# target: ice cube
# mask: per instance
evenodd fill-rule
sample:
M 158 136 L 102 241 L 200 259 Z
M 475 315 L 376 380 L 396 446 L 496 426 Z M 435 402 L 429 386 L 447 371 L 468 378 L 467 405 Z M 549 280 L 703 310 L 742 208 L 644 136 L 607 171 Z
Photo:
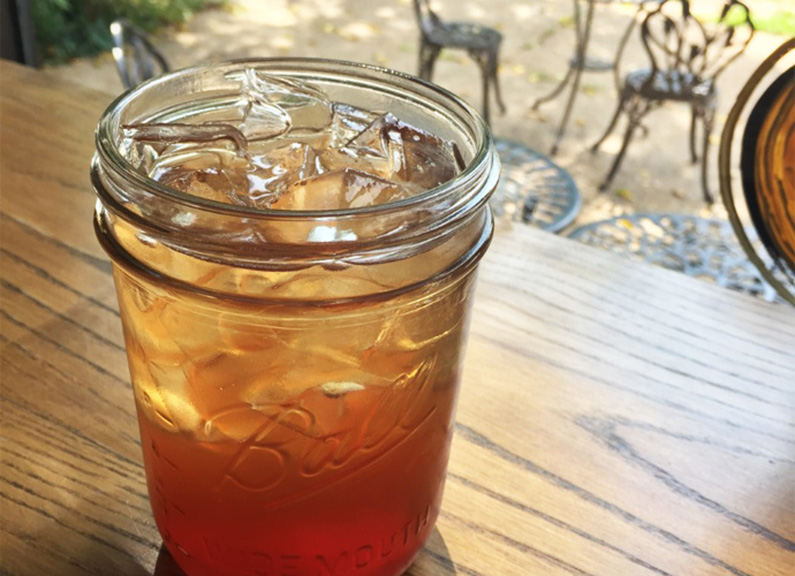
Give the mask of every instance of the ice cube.
M 130 355 L 130 368 L 140 409 L 161 426 L 170 431 L 192 431 L 199 428 L 202 420 L 199 409 L 192 401 L 192 397 L 187 393 L 188 387 L 181 365 L 137 354 Z
M 160 424 L 165 426 L 170 431 L 180 431 L 193 432 L 199 430 L 202 424 L 202 419 L 194 405 L 182 393 L 162 389 L 156 394 L 152 395 L 152 399 L 154 410 Z
M 333 115 L 330 130 L 330 137 L 329 146 L 333 148 L 338 148 L 343 146 L 367 128 L 375 119 L 378 116 L 372 112 L 355 107 L 347 104 L 337 103 L 332 103 L 332 109 Z
M 249 185 L 248 172 L 250 168 L 249 160 L 232 151 L 219 149 L 197 149 L 164 154 L 157 162 L 149 174 L 153 179 L 182 192 L 194 196 L 227 204 L 250 205 L 254 202 L 249 195 Z
M 151 353 L 150 358 L 184 367 L 193 359 L 211 355 L 217 351 L 220 336 L 216 318 L 217 308 L 193 306 L 187 306 L 177 299 L 169 299 L 162 307 L 156 317 L 145 325 L 145 329 L 150 331 L 154 338 L 152 344 L 160 346 Z M 185 277 L 178 271 L 178 277 Z
M 219 339 L 224 345 L 244 353 L 264 353 L 269 350 L 272 354 L 284 352 L 288 345 L 283 334 L 261 321 L 257 321 L 255 316 L 249 313 L 241 312 L 219 312 L 218 317 L 218 329 Z
M 205 357 L 194 359 L 187 369 L 188 377 L 208 405 L 223 407 L 234 404 L 245 390 L 254 385 L 258 381 L 263 379 L 267 380 L 269 369 L 268 355 L 263 352 L 251 352 L 234 349 L 225 349 L 213 353 Z
M 389 157 L 390 141 L 391 132 L 400 122 L 392 113 L 386 113 L 376 118 L 367 126 L 347 142 L 343 147 L 344 150 L 358 156 L 382 158 L 386 159 Z
M 230 439 L 243 443 L 252 441 L 260 433 L 268 427 L 278 410 L 278 405 L 253 406 L 242 403 L 209 414 L 200 432 L 205 440 L 214 441 Z
M 268 207 L 274 202 L 278 200 L 282 193 L 293 183 L 322 173 L 325 169 L 317 155 L 309 145 L 297 142 L 293 142 L 269 151 L 261 155 L 253 156 L 247 176 L 248 180 L 248 194 L 255 205 Z
M 241 72 L 234 72 L 227 77 L 241 82 L 241 93 L 247 103 L 243 119 L 244 133 L 249 133 L 251 139 L 272 138 L 273 134 L 266 132 L 261 136 L 252 124 L 264 119 L 266 127 L 268 122 L 283 129 L 280 133 L 301 131 L 318 132 L 324 130 L 330 125 L 332 117 L 332 107 L 324 92 L 306 83 L 269 74 L 253 69 L 247 69 Z
M 275 209 L 300 210 L 331 210 L 379 205 L 398 200 L 406 196 L 405 189 L 397 184 L 359 170 L 344 168 L 346 169 L 326 173 L 297 182 L 288 188 L 278 201 L 270 206 Z
M 123 126 L 122 150 L 139 168 L 153 178 L 184 193 L 218 202 L 252 207 L 297 210 L 327 210 L 364 207 L 394 202 L 439 185 L 455 176 L 464 164 L 454 144 L 407 124 L 390 113 L 378 115 L 345 103 L 331 103 L 322 91 L 306 83 L 249 69 L 228 76 L 240 83 L 240 95 L 232 105 L 202 112 L 203 124 L 173 123 L 127 124 Z
M 200 124 L 165 123 L 127 124 L 122 126 L 122 133 L 124 137 L 139 142 L 144 142 L 164 144 L 187 143 L 207 143 L 222 140 L 233 142 L 237 151 L 242 152 L 247 149 L 247 139 L 239 129 L 230 124 L 219 122 L 207 122 Z
M 320 173 L 325 169 L 314 150 L 306 144 L 294 142 L 270 150 L 265 153 L 242 157 L 229 150 L 217 149 L 180 149 L 175 152 L 166 152 L 156 161 L 150 170 L 150 176 L 160 182 L 187 194 L 224 203 L 260 207 L 268 207 L 293 183 Z
M 202 150 L 210 148 L 223 148 L 243 157 L 247 146 L 247 141 L 243 133 L 234 126 L 223 122 L 208 122 L 200 125 L 173 123 L 128 124 L 122 125 L 122 140 L 120 144 L 120 151 L 138 170 L 150 176 L 161 163 L 168 163 L 168 158 L 183 154 L 188 150 Z
M 366 159 L 379 169 L 387 171 L 378 173 L 380 177 L 399 182 L 411 183 L 414 190 L 429 190 L 453 178 L 463 167 L 463 160 L 454 145 L 440 138 L 401 121 L 389 112 L 379 117 L 342 147 L 340 151 L 353 159 Z
M 240 130 L 249 141 L 269 140 L 282 135 L 291 128 L 291 119 L 288 113 L 276 105 L 250 98 L 245 96 L 238 105 L 242 107 L 242 117 L 240 121 Z

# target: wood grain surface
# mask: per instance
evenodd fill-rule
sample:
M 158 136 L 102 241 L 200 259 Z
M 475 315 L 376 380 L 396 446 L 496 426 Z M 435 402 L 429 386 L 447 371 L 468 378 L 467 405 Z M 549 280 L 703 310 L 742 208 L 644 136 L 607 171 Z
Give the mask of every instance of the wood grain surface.
M 530 228 L 502 228 L 482 266 L 443 509 L 428 547 L 409 573 L 413 576 L 653 576 L 791 576 L 795 566 L 795 309 L 765 303 L 664 270 L 638 264 Z M 94 125 L 111 96 L 64 83 L 53 83 L 41 74 L 3 61 L 0 65 L 0 272 L 1 419 L 0 514 L 0 575 L 176 575 L 149 513 L 134 409 L 109 263 L 96 241 L 90 224 L 94 199 L 88 180 Z

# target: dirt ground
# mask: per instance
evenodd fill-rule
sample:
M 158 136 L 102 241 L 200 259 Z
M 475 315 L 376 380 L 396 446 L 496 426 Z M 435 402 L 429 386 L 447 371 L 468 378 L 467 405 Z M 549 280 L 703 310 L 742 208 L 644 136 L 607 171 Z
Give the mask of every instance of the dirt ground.
M 228 7 L 196 14 L 182 29 L 166 29 L 153 38 L 174 68 L 201 62 L 247 57 L 314 56 L 372 63 L 415 74 L 417 67 L 418 33 L 411 0 L 231 0 Z M 583 196 L 583 208 L 573 226 L 625 212 L 670 212 L 720 216 L 726 213 L 719 204 L 708 210 L 702 199 L 698 166 L 690 164 L 688 147 L 689 109 L 684 104 L 667 104 L 647 117 L 648 134 L 635 139 L 610 190 L 602 194 L 596 189 L 620 144 L 621 126 L 596 155 L 589 151 L 590 145 L 601 135 L 618 101 L 612 73 L 586 72 L 583 77 L 567 134 L 554 161 L 571 173 Z M 443 19 L 476 21 L 500 30 L 504 36 L 500 65 L 500 80 L 508 112 L 503 117 L 493 112 L 492 129 L 496 137 L 518 142 L 547 154 L 564 107 L 565 97 L 559 97 L 536 112 L 531 110 L 533 100 L 549 92 L 564 75 L 575 44 L 571 2 L 563 0 L 434 0 L 433 5 Z M 784 38 L 757 32 L 744 55 L 719 78 L 719 111 L 710 160 L 710 186 L 717 196 L 717 143 L 727 114 L 739 90 L 756 67 Z M 480 71 L 464 52 L 446 51 L 437 63 L 434 81 L 480 107 Z M 613 59 L 619 38 L 635 14 L 635 6 L 616 2 L 597 6 L 589 55 Z M 47 73 L 78 81 L 111 93 L 122 91 L 110 54 L 47 69 Z M 622 62 L 622 70 L 647 65 L 637 32 L 631 39 Z M 707 10 L 714 0 L 692 2 L 695 8 Z M 752 10 L 765 3 L 750 2 Z

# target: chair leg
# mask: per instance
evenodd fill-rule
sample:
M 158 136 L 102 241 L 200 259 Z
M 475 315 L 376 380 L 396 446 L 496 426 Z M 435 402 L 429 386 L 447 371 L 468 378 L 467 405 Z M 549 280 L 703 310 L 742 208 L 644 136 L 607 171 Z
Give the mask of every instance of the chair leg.
M 619 43 L 614 62 L 613 63 L 613 69 L 614 83 L 618 94 L 621 94 L 622 89 L 620 71 L 620 64 L 624 51 L 633 31 L 637 25 L 641 15 L 644 11 L 645 7 L 645 2 L 637 2 L 637 10 L 632 19 L 629 25 L 626 29 Z
M 427 46 L 425 42 L 424 38 L 421 37 L 418 55 L 418 69 L 417 76 L 423 79 L 427 79 L 427 74 L 426 70 L 427 66 L 426 62 L 427 56 Z
M 587 10 L 585 23 L 581 25 L 581 19 L 579 11 L 579 6 L 575 0 L 575 19 L 577 20 L 578 42 L 577 40 L 576 62 L 572 84 L 563 117 L 558 128 L 555 139 L 550 154 L 554 156 L 557 152 L 560 143 L 566 130 L 574 103 L 579 90 L 579 86 L 585 63 L 585 56 L 587 52 L 590 37 L 591 25 L 593 18 L 595 0 L 589 0 Z
M 532 105 L 532 109 L 536 110 L 543 104 L 556 98 L 561 93 L 568 83 L 572 74 L 574 73 L 575 66 L 569 66 L 567 73 L 558 85 L 547 95 L 537 98 Z
M 580 81 L 583 71 L 581 67 L 577 67 L 574 72 L 574 77 L 564 113 L 558 128 L 552 148 L 550 152 L 552 156 L 556 155 L 560 143 L 563 138 L 579 88 Z
M 596 152 L 604 141 L 614 130 L 619 118 L 628 98 L 625 90 L 622 90 L 620 99 L 614 114 L 613 115 L 608 126 L 603 134 L 597 142 L 592 145 L 591 150 L 592 154 Z
M 424 39 L 421 41 L 419 59 L 419 67 L 418 76 L 422 79 L 429 81 L 431 81 L 433 74 L 435 62 L 440 52 L 440 47 L 428 44 Z
M 714 198 L 709 189 L 708 182 L 708 155 L 710 143 L 710 138 L 713 125 L 715 110 L 713 108 L 706 111 L 702 117 L 703 131 L 703 143 L 701 163 L 701 178 L 702 190 L 705 202 L 709 205 L 714 204 Z
M 646 103 L 641 104 L 636 97 L 635 101 L 632 104 L 632 109 L 628 111 L 628 121 L 621 147 L 614 160 L 612 165 L 603 181 L 599 186 L 599 191 L 605 191 L 611 184 L 623 160 L 626 151 L 636 128 L 640 125 L 640 121 L 650 108 Z
M 574 60 L 569 63 L 567 73 L 557 86 L 548 95 L 537 98 L 532 105 L 532 110 L 537 110 L 541 104 L 545 103 L 554 99 L 560 94 L 567 85 L 573 74 L 576 76 L 577 70 L 581 69 L 583 64 L 582 60 L 586 52 L 587 42 L 587 32 L 590 30 L 587 21 L 584 29 L 583 29 L 579 3 L 579 0 L 574 0 L 573 4 L 575 21 L 576 45 Z M 593 1 L 589 1 L 589 9 L 592 8 Z M 556 143 L 553 148 L 557 147 Z
M 499 56 L 498 48 L 490 54 L 490 60 L 489 67 L 492 81 L 494 88 L 496 100 L 502 114 L 506 113 L 506 107 L 502 98 L 498 76 Z
M 487 125 L 490 124 L 489 89 L 489 85 L 491 78 L 489 66 L 490 60 L 487 54 L 480 53 L 471 53 L 471 55 L 478 65 L 481 71 L 482 87 L 482 115 Z
M 691 106 L 690 140 L 691 163 L 695 164 L 698 160 L 696 149 L 696 127 L 698 115 L 697 109 L 695 104 Z

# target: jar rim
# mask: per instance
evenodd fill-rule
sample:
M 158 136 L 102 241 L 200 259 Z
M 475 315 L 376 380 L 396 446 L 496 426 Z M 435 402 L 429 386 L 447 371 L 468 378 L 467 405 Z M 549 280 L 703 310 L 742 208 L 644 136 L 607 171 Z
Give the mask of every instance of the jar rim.
M 332 59 L 303 58 L 261 58 L 237 59 L 219 63 L 202 64 L 170 72 L 144 82 L 114 99 L 101 116 L 95 132 L 96 149 L 101 162 L 113 169 L 121 179 L 171 201 L 201 211 L 243 218 L 290 221 L 295 220 L 377 216 L 393 212 L 409 210 L 445 198 L 479 173 L 492 151 L 492 137 L 488 126 L 477 111 L 458 96 L 439 86 L 406 73 L 371 64 Z M 453 178 L 435 187 L 396 201 L 362 207 L 324 210 L 294 210 L 265 208 L 227 203 L 192 195 L 158 182 L 136 168 L 119 150 L 114 133 L 118 128 L 120 111 L 148 92 L 157 90 L 175 80 L 211 70 L 232 72 L 242 67 L 257 69 L 267 73 L 278 72 L 287 73 L 294 72 L 321 75 L 326 79 L 341 75 L 339 69 L 344 70 L 346 82 L 356 75 L 363 81 L 377 82 L 384 87 L 401 83 L 402 94 L 408 86 L 413 88 L 413 96 L 422 98 L 435 97 L 458 108 L 466 121 L 474 123 L 472 132 L 475 136 L 476 149 L 466 167 Z

